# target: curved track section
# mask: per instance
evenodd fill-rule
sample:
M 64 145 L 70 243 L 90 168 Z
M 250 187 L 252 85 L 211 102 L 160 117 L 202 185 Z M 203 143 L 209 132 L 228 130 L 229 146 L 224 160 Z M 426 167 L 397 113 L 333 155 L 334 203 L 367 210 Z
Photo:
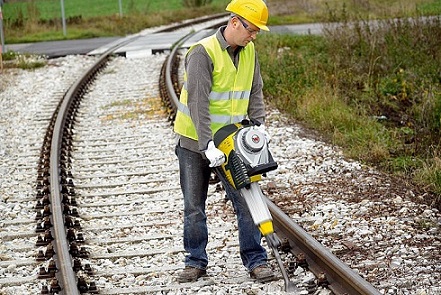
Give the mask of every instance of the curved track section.
M 213 291 L 240 294 L 251 290 L 268 293 L 279 292 L 283 289 L 283 283 L 278 280 L 264 286 L 252 281 L 240 262 L 234 212 L 229 203 L 224 200 L 223 192 L 215 186 L 210 186 L 210 197 L 207 203 L 210 237 L 208 248 L 210 263 L 208 276 L 195 283 L 180 284 L 176 280 L 176 275 L 183 267 L 184 252 L 182 246 L 182 200 L 178 177 L 178 170 L 174 147 L 176 139 L 159 96 L 156 80 L 166 56 L 160 55 L 138 59 L 115 58 L 111 61 L 82 100 L 73 134 L 71 161 L 72 180 L 75 191 L 76 215 L 74 222 L 80 225 L 75 232 L 77 238 L 80 232 L 85 241 L 77 246 L 86 255 L 77 257 L 76 267 L 79 278 L 88 286 L 93 282 L 100 294 L 188 294 Z
M 54 256 L 54 262 L 42 276 L 48 275 L 53 278 L 48 289 L 52 293 L 59 293 L 73 295 L 83 293 L 98 293 L 95 283 L 75 274 L 83 269 L 82 265 L 78 258 L 89 258 L 89 253 L 85 248 L 81 248 L 76 244 L 84 241 L 76 235 L 75 230 L 81 227 L 79 220 L 73 220 L 72 215 L 76 217 L 78 210 L 72 211 L 67 207 L 73 203 L 69 196 L 75 197 L 75 193 L 70 175 L 71 157 L 72 136 L 79 104 L 88 86 L 108 61 L 112 52 L 119 47 L 132 41 L 136 35 L 116 45 L 105 52 L 95 65 L 80 79 L 70 88 L 54 115 L 54 125 L 50 135 L 51 140 L 49 177 L 50 189 L 50 212 L 46 212 L 51 217 L 45 216 L 47 223 L 43 225 L 46 230 L 52 227 L 50 235 L 42 240 L 46 242 L 52 241 L 45 253 L 45 257 Z M 189 23 L 193 25 L 225 16 L 221 15 L 205 18 Z M 157 32 L 163 32 L 179 29 L 190 24 L 180 24 Z M 46 292 L 43 286 L 42 294 Z M 89 274 L 92 271 L 88 269 Z
M 79 258 L 87 258 L 89 254 L 86 248 L 82 246 L 84 239 L 81 232 L 77 232 L 81 229 L 78 211 L 75 190 L 72 179 L 72 137 L 77 117 L 78 108 L 83 96 L 94 80 L 110 59 L 113 51 L 117 48 L 133 41 L 138 36 L 134 36 L 123 40 L 104 53 L 93 66 L 70 87 L 56 107 L 49 123 L 40 153 L 37 182 L 36 226 L 38 254 L 36 260 L 27 260 L 5 261 L 4 264 L 10 264 L 16 267 L 34 267 L 37 263 L 38 274 L 26 277 L 10 279 L 0 283 L 11 286 L 30 284 L 36 279 L 35 284 L 41 286 L 41 294 L 64 294 L 99 293 L 94 281 L 87 281 L 77 274 L 83 269 L 90 273 L 90 265 L 82 266 Z M 161 29 L 156 32 L 164 32 L 177 29 L 197 23 L 212 22 L 217 18 L 221 18 L 225 15 L 212 16 L 184 24 L 180 24 Z M 30 221 L 11 221 L 11 227 L 17 224 L 26 224 Z M 35 234 L 22 233 L 22 237 L 35 236 Z M 1 240 L 7 240 L 8 236 L 3 236 Z M 33 289 L 29 285 L 26 289 Z
M 125 81 L 138 81 L 137 77 L 144 73 L 140 64 L 134 66 L 126 61 L 122 68 L 114 69 L 118 74 L 113 78 L 111 74 L 98 76 L 97 87 L 85 96 L 92 105 L 93 111 L 80 121 L 86 122 L 87 126 L 77 127 L 77 99 L 63 100 L 60 114 L 55 122 L 50 161 L 51 205 L 55 251 L 55 264 L 58 280 L 53 279 L 50 286 L 51 292 L 84 293 L 98 293 L 97 283 L 91 279 L 97 277 L 99 288 L 103 294 L 127 294 L 151 292 L 158 290 L 183 290 L 185 286 L 162 280 L 157 281 L 147 280 L 152 273 L 163 273 L 162 278 L 170 278 L 179 263 L 173 260 L 172 269 L 144 268 L 133 269 L 134 258 L 158 265 L 163 265 L 164 254 L 170 261 L 170 255 L 183 255 L 179 240 L 180 223 L 171 221 L 180 221 L 180 201 L 171 203 L 171 199 L 179 200 L 179 187 L 173 185 L 176 181 L 173 176 L 178 174 L 171 154 L 167 154 L 162 148 L 173 146 L 173 135 L 164 136 L 164 122 L 153 121 L 146 124 L 147 133 L 128 135 L 119 131 L 113 136 L 108 135 L 111 131 L 106 124 L 102 124 L 103 116 L 113 118 L 113 114 L 106 108 L 121 104 L 121 93 L 130 92 L 127 104 L 131 105 L 132 96 L 136 97 L 143 96 L 143 84 L 131 84 Z M 293 225 L 279 222 L 286 217 L 279 212 L 275 216 L 276 232 L 285 233 L 284 251 L 296 244 L 303 252 L 293 253 L 299 262 L 299 256 L 307 255 L 301 263 L 320 267 L 310 267 L 319 279 L 319 286 L 328 287 L 337 294 L 353 294 L 375 294 L 375 290 L 347 267 L 343 269 L 337 258 L 322 249 L 315 243 L 312 251 L 306 251 L 306 245 L 314 240 Z M 83 97 L 83 89 L 108 57 L 103 57 L 78 84 L 68 95 L 74 98 Z M 155 240 L 164 240 L 165 248 L 154 250 L 140 251 L 151 233 Z M 135 231 L 134 225 L 155 229 L 135 239 L 125 237 Z M 114 269 L 110 272 L 103 271 L 107 260 L 119 260 L 125 266 L 120 270 Z M 163 74 L 169 77 L 172 65 L 177 65 L 173 57 L 180 45 L 177 45 L 163 68 Z M 84 239 L 83 234 L 75 231 L 81 228 L 88 233 L 100 231 L 101 238 Z M 166 79 L 170 97 L 179 88 L 177 82 Z M 74 139 L 85 141 L 84 150 L 79 143 L 76 151 L 82 155 L 77 158 L 72 154 L 71 146 L 76 146 Z M 156 232 L 163 219 L 167 220 L 164 226 L 169 230 L 175 227 L 179 232 Z M 145 203 L 143 195 L 148 195 L 147 210 L 128 210 Z M 99 160 L 85 167 L 80 163 L 82 158 Z M 79 187 L 93 192 L 97 187 L 106 190 L 99 193 L 74 190 Z M 62 169 L 60 175 L 56 172 L 63 167 L 71 168 L 72 176 Z M 102 230 L 113 232 L 112 236 L 102 238 Z M 214 284 L 212 280 L 198 282 L 201 286 Z M 124 233 L 122 238 L 112 239 L 121 229 Z M 153 167 L 162 162 L 159 168 L 145 171 L 145 166 Z M 112 226 L 107 228 L 101 224 L 102 219 Z M 142 155 L 137 157 L 122 157 L 133 153 Z M 126 189 L 133 186 L 141 187 L 131 192 Z M 76 210 L 65 209 L 74 202 Z M 80 247 L 76 244 L 87 242 L 89 247 Z M 105 134 L 102 139 L 96 138 L 97 132 Z M 73 184 L 73 179 L 89 183 Z M 109 182 L 96 184 L 95 178 Z M 60 212 L 68 212 L 69 222 Z M 147 278 L 138 282 L 134 275 Z M 111 83 L 123 77 L 124 83 Z M 109 202 L 103 200 L 113 196 L 118 197 Z M 133 162 L 144 162 L 140 166 L 136 164 L 133 172 Z M 63 154 L 59 148 L 64 145 L 67 150 Z M 105 125 L 105 131 L 93 127 Z M 151 177 L 161 173 L 159 180 Z M 173 119 L 175 107 L 168 119 Z M 150 60 L 148 69 L 154 69 Z M 120 251 L 121 247 L 133 250 Z M 59 178 L 62 184 L 54 184 Z M 242 286 L 241 281 L 232 284 Z M 104 89 L 99 89 L 101 84 L 106 85 Z M 115 281 L 112 277 L 123 276 Z M 106 109 L 100 116 L 100 109 Z M 278 212 L 273 206 L 272 213 Z M 68 228 L 66 237 L 64 226 Z M 103 101 L 99 99 L 105 93 Z M 99 118 L 98 123 L 92 118 Z M 218 232 L 225 230 L 219 227 Z M 176 103 L 176 97 L 171 99 Z M 63 189 L 68 196 L 63 195 Z
M 30 276 L 0 281 L 2 285 L 34 284 L 38 278 L 42 294 L 153 294 L 157 293 L 178 294 L 205 293 L 270 294 L 283 293 L 284 287 L 279 273 L 276 281 L 261 285 L 251 280 L 240 262 L 234 213 L 230 205 L 224 198 L 222 189 L 216 185 L 211 186 L 207 209 L 211 239 L 208 246 L 210 261 L 208 276 L 190 284 L 180 284 L 175 281 L 176 272 L 183 268 L 182 229 L 182 202 L 178 179 L 178 170 L 173 148 L 176 140 L 169 124 L 174 120 L 179 82 L 179 60 L 176 55 L 181 43 L 191 36 L 186 36 L 174 48 L 170 56 L 158 55 L 133 59 L 111 56 L 113 48 L 100 58 L 83 77 L 67 90 L 60 103 L 53 103 L 57 110 L 50 119 L 38 166 L 36 218 L 2 222 L 14 226 L 19 224 L 31 227 L 36 223 L 35 231 L 18 232 L 14 235 L 1 235 L 4 241 L 20 238 L 37 238 L 38 254 L 36 258 L 1 261 L 2 266 L 24 267 L 39 270 Z M 327 250 L 267 199 L 274 221 L 276 233 L 282 242 L 280 248 L 286 269 L 302 294 L 381 294 Z M 270 262 L 277 271 L 275 259 L 270 256 Z M 157 79 L 161 72 L 162 78 L 158 90 Z M 267 183 L 267 192 L 272 187 Z

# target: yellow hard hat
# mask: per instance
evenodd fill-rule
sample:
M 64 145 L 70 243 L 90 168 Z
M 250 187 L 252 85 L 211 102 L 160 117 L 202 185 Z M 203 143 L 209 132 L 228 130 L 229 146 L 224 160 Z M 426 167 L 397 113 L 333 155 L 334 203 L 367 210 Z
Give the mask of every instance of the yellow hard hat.
M 269 29 L 266 25 L 268 20 L 268 8 L 263 0 L 232 0 L 226 8 L 226 11 L 236 14 L 240 16 L 253 24 L 262 30 L 269 31 Z

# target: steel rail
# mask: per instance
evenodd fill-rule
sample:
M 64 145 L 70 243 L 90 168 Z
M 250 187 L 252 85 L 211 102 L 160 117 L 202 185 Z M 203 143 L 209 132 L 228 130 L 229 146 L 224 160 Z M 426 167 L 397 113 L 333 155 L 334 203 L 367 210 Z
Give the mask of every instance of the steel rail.
M 165 88 L 164 90 L 168 93 L 162 93 L 166 96 L 163 99 L 166 104 L 171 103 L 169 111 L 169 120 L 173 122 L 175 118 L 179 103 L 179 99 L 177 93 L 179 89 L 178 81 L 174 81 L 171 74 L 176 64 L 177 52 L 182 44 L 187 40 L 191 38 L 195 34 L 194 32 L 188 34 L 179 40 L 174 46 L 170 54 L 167 58 L 165 65 L 165 72 L 163 72 L 161 77 L 165 82 Z
M 179 104 L 179 98 L 180 88 L 179 83 L 174 77 L 171 73 L 177 72 L 178 62 L 177 58 L 178 50 L 181 49 L 181 45 L 183 44 L 198 32 L 190 32 L 179 40 L 174 44 L 170 53 L 168 56 L 166 61 L 161 72 L 160 82 L 161 88 L 160 86 L 161 96 L 163 102 L 168 109 L 169 115 L 169 119 L 173 124 Z M 226 15 L 224 13 L 217 16 L 222 17 Z M 211 26 L 214 28 L 218 26 L 219 24 Z
M 71 118 L 73 120 L 71 112 L 75 102 L 81 98 L 87 85 L 92 82 L 96 75 L 106 64 L 115 50 L 131 42 L 140 37 L 138 34 L 123 39 L 103 53 L 97 61 L 73 84 L 65 94 L 53 116 L 55 120 L 53 127 L 52 136 L 50 140 L 50 159 L 49 168 L 50 190 L 50 208 L 52 213 L 50 217 L 52 226 L 51 231 L 55 253 L 53 258 L 56 263 L 57 271 L 55 275 L 57 277 L 60 290 L 54 292 L 61 295 L 80 295 L 78 279 L 73 268 L 70 246 L 67 237 L 63 208 L 64 204 L 62 203 L 63 197 L 60 171 L 63 170 L 62 166 L 62 148 L 64 140 L 64 133 Z M 165 29 L 158 30 L 156 33 L 172 31 L 195 23 L 199 23 L 225 16 L 227 14 L 223 13 L 200 18 L 192 21 L 171 26 Z
M 77 278 L 73 269 L 69 244 L 67 240 L 62 203 L 62 197 L 60 179 L 61 156 L 63 139 L 63 133 L 65 129 L 68 111 L 73 103 L 79 96 L 84 88 L 93 78 L 100 68 L 102 68 L 109 58 L 111 52 L 107 52 L 76 82 L 72 86 L 65 95 L 56 118 L 51 144 L 50 165 L 50 173 L 51 195 L 50 193 L 53 231 L 55 251 L 55 259 L 58 271 L 57 275 L 62 291 L 60 294 L 79 295 L 80 293 L 77 286 Z
M 218 13 L 220 14 L 216 14 L 203 17 L 182 22 L 179 24 L 177 24 L 167 28 L 159 30 L 158 32 L 170 32 L 187 26 L 190 24 L 196 24 L 201 23 L 219 18 L 225 17 L 230 14 L 228 13 Z
M 54 245 L 55 251 L 54 260 L 56 264 L 58 272 L 56 274 L 61 290 L 60 295 L 80 295 L 77 283 L 77 277 L 73 269 L 71 253 L 70 252 L 70 246 L 67 239 L 62 200 L 62 189 L 60 172 L 61 168 L 61 159 L 63 139 L 63 134 L 66 129 L 66 123 L 68 119 L 69 111 L 76 100 L 80 99 L 86 86 L 93 80 L 96 75 L 106 64 L 115 50 L 135 40 L 139 36 L 135 35 L 116 44 L 103 53 L 100 57 L 69 89 L 64 96 L 59 107 L 54 115 L 56 118 L 53 128 L 53 132 L 51 141 L 50 162 L 50 200 L 52 232 L 54 239 Z
M 281 238 L 287 238 L 289 242 L 291 250 L 295 255 L 304 254 L 308 265 L 308 269 L 312 271 L 316 276 L 326 280 L 329 288 L 334 294 L 367 295 L 380 295 L 381 293 L 359 275 L 340 260 L 321 244 L 310 235 L 301 227 L 297 224 L 278 207 L 267 198 L 267 204 L 272 216 L 276 234 Z

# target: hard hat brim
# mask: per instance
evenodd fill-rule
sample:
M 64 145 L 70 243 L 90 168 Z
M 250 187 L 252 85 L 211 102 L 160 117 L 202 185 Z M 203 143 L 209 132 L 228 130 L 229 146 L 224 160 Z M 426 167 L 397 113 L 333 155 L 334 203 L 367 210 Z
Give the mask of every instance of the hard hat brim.
M 255 24 L 253 25 L 255 25 L 261 29 L 261 30 L 266 31 L 270 31 L 268 27 L 269 26 L 263 25 L 259 26 Z

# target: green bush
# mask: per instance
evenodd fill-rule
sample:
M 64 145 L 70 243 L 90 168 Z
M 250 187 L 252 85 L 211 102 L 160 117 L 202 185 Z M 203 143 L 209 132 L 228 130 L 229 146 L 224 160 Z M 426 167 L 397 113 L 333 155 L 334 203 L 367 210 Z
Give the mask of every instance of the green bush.
M 259 54 L 262 69 L 262 73 L 265 84 L 266 94 L 273 103 L 282 108 L 289 105 L 289 110 L 295 113 L 298 101 L 309 89 L 314 88 L 323 83 L 324 73 L 322 69 L 324 63 L 326 63 L 326 58 L 323 54 L 324 50 L 324 45 L 322 37 L 318 36 L 272 35 L 274 34 L 261 34 L 262 39 L 258 38 L 256 43 L 258 48 L 264 54 Z
M 182 2 L 184 7 L 188 7 L 192 8 L 195 7 L 199 7 L 207 5 L 212 3 L 212 0 L 183 0 Z
M 408 140 L 412 140 L 412 151 L 422 155 L 426 150 L 426 145 L 437 144 L 440 132 L 440 110 L 441 98 L 440 94 L 441 42 L 441 20 L 438 16 L 428 19 L 385 21 L 379 21 L 374 28 L 367 23 L 348 24 L 343 27 L 326 30 L 326 37 L 329 49 L 329 55 L 335 65 L 335 70 L 333 74 L 338 79 L 333 79 L 340 94 L 350 105 L 361 105 L 373 116 L 383 116 L 387 118 L 386 123 L 391 127 L 399 128 L 406 127 L 413 130 L 413 139 L 408 139 L 402 144 L 409 144 Z M 420 146 L 415 138 L 426 143 Z

